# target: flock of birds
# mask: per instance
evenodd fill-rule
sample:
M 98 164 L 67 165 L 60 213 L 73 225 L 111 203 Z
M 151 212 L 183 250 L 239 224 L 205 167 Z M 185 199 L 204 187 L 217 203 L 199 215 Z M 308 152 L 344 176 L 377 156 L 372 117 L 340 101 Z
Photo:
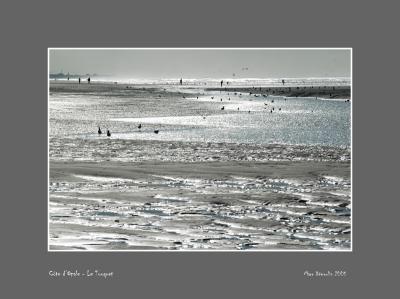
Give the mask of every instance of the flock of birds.
M 108 137 L 111 137 L 111 133 L 109 129 L 108 128 L 106 133 Z M 101 135 L 102 133 L 102 131 L 99 125 L 98 130 L 98 135 Z M 158 134 L 160 130 L 158 129 L 157 129 L 153 131 L 155 132 L 153 133 Z M 142 126 L 142 124 L 139 124 L 138 127 L 139 131 L 141 130 Z M 270 111 L 271 114 L 275 109 L 273 106 L 272 109 Z M 221 111 L 225 110 L 225 106 L 222 106 Z M 272 99 L 271 103 L 274 103 L 274 100 Z M 206 116 L 203 116 L 203 119 L 206 119 Z M 266 103 L 264 103 L 265 106 L 269 105 Z M 221 97 L 220 101 L 222 102 L 223 100 Z M 240 109 L 238 106 L 237 110 L 239 111 Z M 214 96 L 212 96 L 211 99 L 214 99 Z M 249 109 L 248 113 L 252 112 Z M 187 99 L 185 98 L 187 97 L 183 96 L 184 99 Z M 230 97 L 228 99 L 228 101 L 230 101 Z M 281 108 L 279 108 L 279 111 L 281 111 Z M 249 94 L 252 95 L 251 91 Z M 264 97 L 266 96 L 264 95 L 263 95 Z M 235 95 L 237 94 L 236 92 Z M 198 100 L 198 95 L 197 98 Z M 286 97 L 285 100 L 286 102 Z M 229 93 L 227 94 L 229 95 Z M 265 107 L 264 109 L 266 109 Z
M 256 97 L 260 96 L 267 97 L 269 96 L 264 94 L 260 95 L 254 94 L 251 92 L 249 92 L 249 95 L 254 95 Z M 270 109 L 270 113 L 274 113 L 272 112 L 275 111 L 275 107 L 273 107 Z M 225 106 L 223 106 L 219 109 L 223 111 L 225 110 Z M 271 103 L 274 103 L 274 99 L 273 100 L 272 98 Z M 278 111 L 279 110 L 280 111 L 283 109 L 279 107 Z M 234 95 L 237 95 L 238 93 L 236 92 L 235 91 Z M 214 98 L 214 96 L 211 96 L 212 101 Z M 268 104 L 266 103 L 263 104 L 266 106 L 268 106 Z M 221 97 L 220 99 L 221 103 L 223 100 Z M 240 109 L 238 106 L 237 110 L 240 111 Z M 243 93 L 239 93 L 239 94 L 240 97 L 242 94 Z M 268 109 L 266 108 L 268 107 L 264 107 L 264 110 Z M 249 111 L 248 109 L 248 113 L 251 113 L 250 109 Z M 229 96 L 228 100 L 229 101 L 231 100 Z M 284 98 L 285 101 L 288 99 Z M 227 94 L 229 95 L 229 93 Z M 198 100 L 198 97 L 197 98 Z
M 263 97 L 268 98 L 269 94 L 256 94 L 258 93 L 249 92 L 249 95 L 253 95 L 256 97 L 262 96 Z M 111 138 L 111 133 L 109 129 L 107 129 L 106 135 Z M 99 125 L 98 130 L 98 134 L 100 135 L 103 133 Z M 270 113 L 272 113 L 275 111 L 275 107 L 270 108 Z M 157 129 L 153 131 L 156 135 L 161 130 Z M 141 129 L 143 124 L 139 124 L 138 126 L 139 132 Z M 225 106 L 223 106 L 219 109 L 223 111 L 225 110 Z M 284 85 L 286 81 L 282 80 L 282 84 Z M 281 111 L 282 109 L 283 108 L 279 107 L 278 111 Z M 238 93 L 234 91 L 234 95 L 238 95 Z M 272 99 L 270 103 L 274 103 L 274 99 Z M 348 99 L 344 101 L 346 102 L 350 102 L 350 100 Z M 267 92 L 272 90 L 270 89 L 272 88 L 268 89 L 267 88 Z M 268 106 L 268 103 L 264 103 L 265 106 Z M 239 93 L 239 96 L 242 96 L 242 93 Z M 211 99 L 214 99 L 214 96 L 211 96 Z M 220 99 L 221 103 L 223 100 L 221 97 Z M 203 119 L 206 119 L 206 116 L 203 116 Z M 331 89 L 335 90 L 335 86 Z M 275 94 L 275 90 L 271 93 Z M 228 101 L 230 101 L 231 100 L 229 96 Z M 239 111 L 240 109 L 238 106 L 237 110 Z M 264 106 L 264 110 L 268 109 Z M 248 109 L 248 113 L 251 113 L 250 109 L 249 111 Z M 187 97 L 183 96 L 184 100 L 185 99 Z M 297 87 L 298 90 L 301 87 Z M 289 88 L 289 91 L 291 91 L 291 88 Z M 332 97 L 331 93 L 329 97 Z M 256 90 L 257 89 L 253 87 L 253 89 L 255 89 Z M 286 97 L 284 99 L 286 102 Z M 221 84 L 222 86 L 222 82 L 221 80 Z M 260 90 L 261 92 L 261 88 L 260 86 Z M 197 99 L 199 98 L 197 95 Z M 324 88 L 326 88 L 325 85 Z M 319 86 L 318 89 L 320 88 Z

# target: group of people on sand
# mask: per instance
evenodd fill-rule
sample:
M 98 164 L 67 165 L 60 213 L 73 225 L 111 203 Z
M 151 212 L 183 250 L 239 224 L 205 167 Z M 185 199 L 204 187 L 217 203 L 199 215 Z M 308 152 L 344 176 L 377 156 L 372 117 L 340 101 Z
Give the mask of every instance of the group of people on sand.
M 88 84 L 90 84 L 91 80 L 89 76 L 87 79 Z M 78 84 L 82 83 L 81 82 L 81 78 L 79 76 L 78 80 Z
M 181 78 L 179 82 L 180 85 L 183 85 L 183 79 Z M 220 82 L 221 87 L 222 87 L 224 82 L 222 79 Z M 230 82 L 226 81 L 226 85 L 230 84 L 228 83 Z

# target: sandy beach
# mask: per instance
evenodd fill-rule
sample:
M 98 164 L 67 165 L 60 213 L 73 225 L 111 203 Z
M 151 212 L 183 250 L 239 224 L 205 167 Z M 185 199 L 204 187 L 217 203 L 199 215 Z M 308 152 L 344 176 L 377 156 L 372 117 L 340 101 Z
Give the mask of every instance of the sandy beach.
M 72 82 L 50 82 L 49 187 L 49 250 L 348 250 L 351 246 L 351 153 L 344 130 L 343 136 L 330 129 L 342 122 L 341 117 L 349 107 L 344 101 L 317 101 L 308 97 L 323 97 L 331 93 L 331 99 L 347 99 L 350 91 L 345 87 L 319 89 L 307 88 L 300 91 L 278 88 L 266 88 L 256 91 L 252 88 L 236 88 L 228 89 L 169 86 L 154 86 L 105 83 L 79 84 Z M 98 126 L 112 130 L 111 138 L 97 133 Z M 302 121 L 303 117 L 315 123 L 315 128 Z M 279 133 L 286 143 L 267 141 L 279 139 Z M 307 142 L 298 145 L 297 138 Z M 331 110 L 336 114 L 325 114 Z

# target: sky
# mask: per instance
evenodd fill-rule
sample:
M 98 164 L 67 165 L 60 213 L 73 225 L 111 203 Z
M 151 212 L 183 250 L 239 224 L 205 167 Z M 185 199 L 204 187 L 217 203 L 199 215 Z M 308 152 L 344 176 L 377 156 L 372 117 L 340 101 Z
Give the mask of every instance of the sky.
M 121 78 L 150 79 L 183 78 L 295 78 L 318 77 L 351 77 L 351 51 L 346 49 L 222 49 L 99 49 L 49 49 L 50 73 L 91 74 Z

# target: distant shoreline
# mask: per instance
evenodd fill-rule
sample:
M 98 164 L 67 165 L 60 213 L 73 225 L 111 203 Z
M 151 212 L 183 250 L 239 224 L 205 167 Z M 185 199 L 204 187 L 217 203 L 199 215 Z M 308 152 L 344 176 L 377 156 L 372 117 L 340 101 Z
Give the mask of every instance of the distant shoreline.
M 256 97 L 278 96 L 295 97 L 316 97 L 326 99 L 342 99 L 351 100 L 351 86 L 318 86 L 280 87 L 210 87 L 198 86 L 206 91 L 221 91 L 241 93 L 247 93 Z M 104 90 L 110 91 L 110 88 L 114 90 L 144 88 L 161 88 L 165 85 L 149 84 L 131 84 L 115 82 L 92 82 L 89 84 L 85 81 L 79 84 L 75 81 L 57 80 L 51 80 L 49 83 L 50 92 L 72 92 L 77 91 L 84 92 L 93 91 L 94 86 L 98 92 Z M 182 86 L 184 87 L 179 91 L 184 94 L 185 88 L 191 88 L 191 86 Z

